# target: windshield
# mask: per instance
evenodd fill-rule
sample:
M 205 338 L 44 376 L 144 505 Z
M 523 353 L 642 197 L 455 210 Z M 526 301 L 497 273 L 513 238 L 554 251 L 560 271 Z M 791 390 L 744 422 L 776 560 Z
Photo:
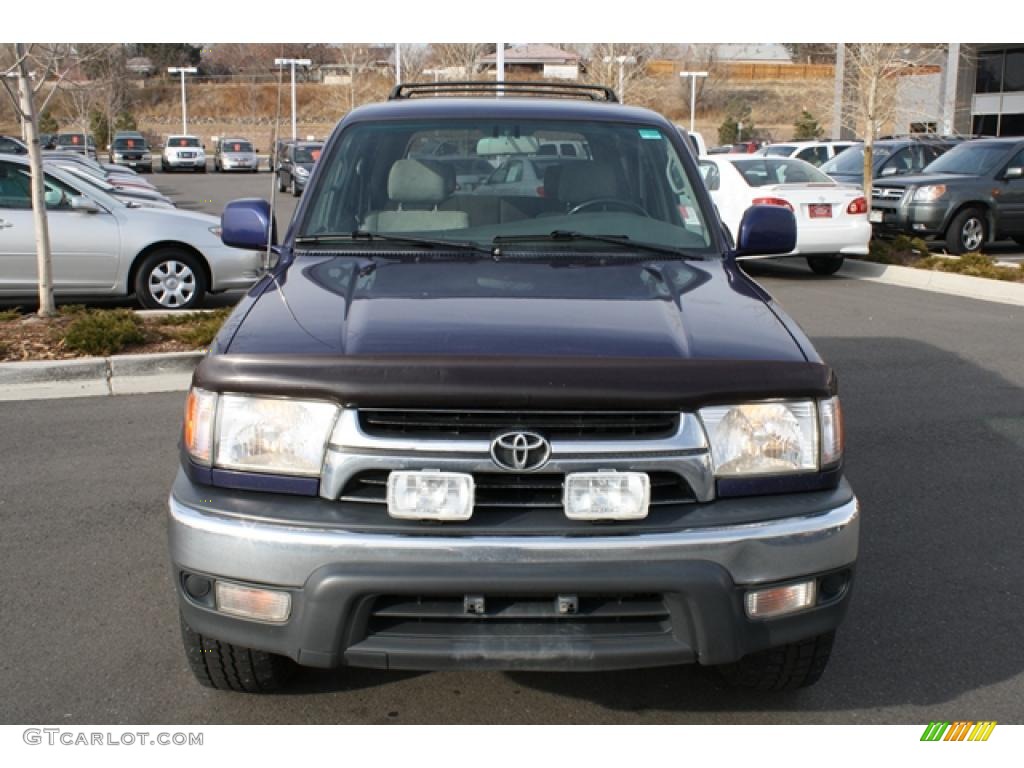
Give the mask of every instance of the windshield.
M 857 145 L 846 150 L 821 166 L 820 170 L 828 174 L 835 173 L 857 175 L 863 175 L 864 149 L 862 145 Z M 873 150 L 873 156 L 875 165 L 892 154 L 892 149 L 886 146 L 874 145 Z
M 761 150 L 760 149 L 760 154 L 767 156 L 789 156 L 796 149 L 790 145 L 771 145 Z
M 57 144 L 61 146 L 80 147 L 84 145 L 83 134 L 60 134 L 57 138 Z M 90 146 L 94 146 L 94 140 L 90 135 L 88 142 Z
M 199 138 L 191 137 L 172 137 L 168 139 L 167 147 L 191 147 L 196 148 L 200 146 Z
M 544 247 L 608 250 L 608 242 L 552 237 L 552 233 L 610 236 L 700 255 L 712 255 L 712 241 L 690 179 L 673 145 L 659 127 L 596 121 L 566 121 L 480 118 L 463 120 L 397 121 L 354 124 L 321 161 L 310 203 L 296 229 L 298 239 L 346 235 L 358 231 L 385 235 L 402 234 L 489 248 L 509 237 L 522 242 L 551 239 Z M 540 147 L 555 142 L 587 147 L 590 157 L 540 157 Z M 474 177 L 459 173 L 472 160 Z M 460 158 L 458 163 L 446 161 L 446 156 Z
M 114 140 L 113 145 L 115 149 L 144 149 L 148 148 L 144 139 L 133 137 L 129 137 L 127 138 L 119 138 Z
M 819 183 L 834 184 L 832 179 L 808 163 L 799 160 L 786 158 L 754 158 L 729 160 L 737 168 L 748 185 L 754 187 L 782 184 L 803 183 Z
M 943 173 L 965 175 L 982 175 L 990 172 L 1006 159 L 1014 147 L 1009 145 L 976 143 L 972 142 L 963 144 L 940 156 L 925 168 L 923 172 L 930 173 Z
M 242 141 L 230 140 L 222 144 L 222 151 L 232 153 L 250 153 L 254 151 L 251 143 L 247 141 Z
M 294 151 L 294 161 L 298 163 L 314 163 L 319 159 L 322 149 L 322 145 L 316 146 L 297 146 Z

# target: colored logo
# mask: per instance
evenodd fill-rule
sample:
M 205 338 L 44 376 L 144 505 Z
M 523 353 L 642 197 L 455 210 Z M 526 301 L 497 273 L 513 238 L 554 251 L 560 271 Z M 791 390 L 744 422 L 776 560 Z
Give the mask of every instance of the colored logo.
M 932 721 L 927 726 L 920 740 L 925 741 L 987 741 L 996 725 L 996 721 L 956 721 L 951 723 L 947 721 Z

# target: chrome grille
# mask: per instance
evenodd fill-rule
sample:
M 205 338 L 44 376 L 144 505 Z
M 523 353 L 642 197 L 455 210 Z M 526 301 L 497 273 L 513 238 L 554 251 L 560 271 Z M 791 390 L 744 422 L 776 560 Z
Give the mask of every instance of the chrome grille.
M 490 438 L 494 433 L 507 430 L 524 429 L 541 433 L 547 438 L 556 440 L 653 439 L 668 437 L 674 434 L 679 424 L 679 414 L 672 412 L 519 412 L 423 410 L 380 410 L 359 411 L 360 426 L 366 434 L 378 437 L 413 436 L 427 438 Z
M 872 190 L 872 199 L 886 199 L 888 200 L 901 199 L 905 192 L 905 187 L 874 187 Z

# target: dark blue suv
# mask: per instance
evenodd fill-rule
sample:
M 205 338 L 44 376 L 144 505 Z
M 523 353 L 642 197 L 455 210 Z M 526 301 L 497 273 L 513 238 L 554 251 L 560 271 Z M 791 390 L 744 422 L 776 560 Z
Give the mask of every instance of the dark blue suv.
M 186 405 L 180 462 L 170 499 L 170 547 L 186 654 L 200 683 L 252 693 L 284 685 L 295 664 L 327 668 L 596 670 L 694 663 L 717 666 L 735 684 L 771 690 L 809 685 L 821 676 L 849 600 L 858 548 L 859 505 L 843 475 L 843 436 L 836 378 L 795 323 L 736 263 L 736 255 L 788 253 L 795 246 L 795 218 L 782 207 L 752 207 L 729 246 L 682 133 L 658 113 L 616 104 L 614 92 L 598 87 L 503 84 L 505 98 L 494 99 L 494 83 L 398 86 L 389 101 L 351 111 L 328 139 L 283 242 L 275 244 L 273 218 L 264 200 L 235 201 L 222 214 L 224 243 L 269 250 L 277 262 L 234 311 L 197 369 Z M 590 155 L 549 165 L 537 187 L 489 195 L 457 187 L 453 168 L 428 150 L 439 143 L 494 166 L 535 155 L 550 141 L 578 142 Z

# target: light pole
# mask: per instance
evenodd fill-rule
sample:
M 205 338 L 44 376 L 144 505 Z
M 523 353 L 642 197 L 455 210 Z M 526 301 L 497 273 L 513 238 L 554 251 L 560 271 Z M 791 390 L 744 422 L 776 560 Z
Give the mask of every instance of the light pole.
M 183 126 L 182 133 L 187 135 L 187 107 L 186 98 L 185 75 L 197 73 L 197 67 L 168 67 L 167 72 L 171 74 L 180 74 L 181 82 L 182 114 L 182 124 Z
M 637 60 L 635 56 L 629 55 L 621 55 L 617 56 L 607 56 L 603 57 L 604 63 L 618 62 L 618 94 L 620 99 L 624 104 L 624 65 L 627 63 L 634 64 Z
M 312 63 L 310 59 L 282 58 L 275 58 L 275 65 L 279 67 L 286 65 L 290 65 L 291 77 L 291 118 L 292 140 L 297 140 L 296 107 L 296 93 L 295 66 L 309 67 Z
M 680 77 L 690 77 L 690 132 L 693 133 L 695 128 L 695 114 L 696 92 L 696 79 L 699 77 L 707 78 L 709 73 L 706 71 L 682 71 L 678 73 Z

